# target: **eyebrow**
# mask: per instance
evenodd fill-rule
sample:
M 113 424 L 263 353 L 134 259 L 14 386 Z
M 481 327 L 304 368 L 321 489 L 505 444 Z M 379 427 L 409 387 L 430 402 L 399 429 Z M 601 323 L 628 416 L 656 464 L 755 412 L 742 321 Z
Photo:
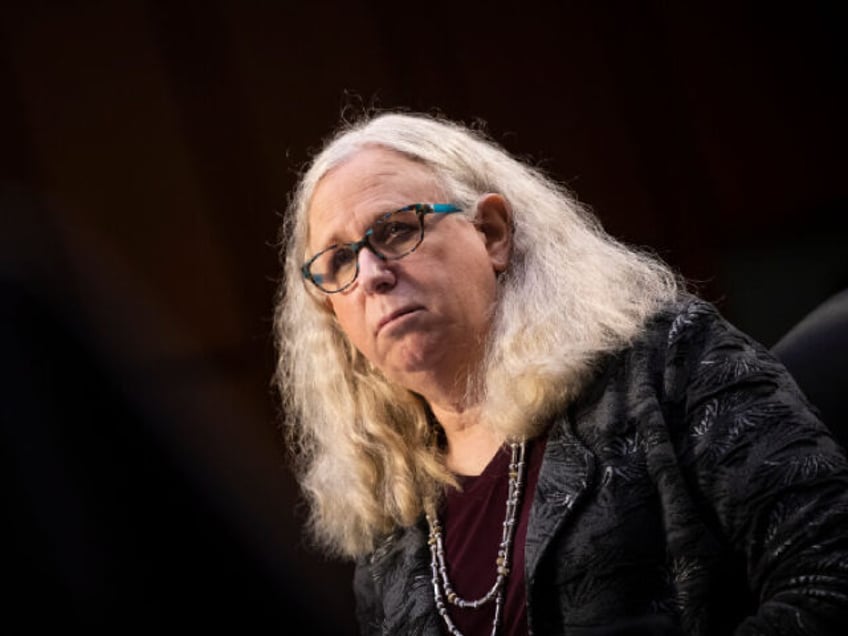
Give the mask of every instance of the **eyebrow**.
M 362 239 L 363 235 L 358 236 L 352 240 L 348 241 L 340 239 L 334 231 L 326 240 L 321 243 L 321 247 L 317 248 L 312 254 L 322 251 L 334 246 L 355 242 Z M 405 207 L 411 204 L 404 204 L 388 206 L 381 211 L 374 214 L 367 226 L 365 230 L 371 229 L 376 221 L 384 215 L 389 214 Z

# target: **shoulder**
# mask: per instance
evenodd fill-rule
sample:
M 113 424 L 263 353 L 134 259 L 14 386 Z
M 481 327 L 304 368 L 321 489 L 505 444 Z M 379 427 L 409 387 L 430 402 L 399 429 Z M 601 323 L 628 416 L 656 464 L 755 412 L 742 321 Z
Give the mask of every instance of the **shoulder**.
M 793 381 L 784 367 L 766 347 L 728 321 L 712 303 L 688 294 L 664 307 L 648 321 L 643 332 L 624 353 L 624 357 L 632 368 L 652 376 L 665 400 L 696 399 L 699 393 L 712 393 L 747 380 L 759 380 L 775 385 L 785 385 L 790 393 L 796 393 Z
M 695 296 L 687 294 L 666 304 L 647 320 L 642 329 L 627 346 L 597 361 L 595 377 L 572 408 L 579 411 L 612 393 L 625 396 L 630 403 L 635 397 L 640 401 L 647 399 L 673 399 L 699 371 L 703 359 L 718 358 L 718 352 L 725 354 L 752 351 L 768 355 L 764 348 L 728 323 L 714 305 Z
M 405 528 L 397 528 L 381 540 L 373 552 L 357 561 L 354 577 L 354 591 L 358 621 L 362 634 L 381 633 L 399 633 L 416 634 L 423 633 L 432 628 L 433 618 L 430 608 L 433 604 L 427 535 L 423 521 L 418 524 Z
M 397 578 L 398 573 L 407 569 L 419 560 L 422 547 L 426 547 L 427 538 L 423 521 L 421 523 L 405 528 L 400 527 L 385 535 L 378 543 L 373 552 L 358 559 L 356 563 L 355 585 L 383 587 Z
M 652 449 L 669 448 L 690 457 L 692 448 L 707 447 L 718 438 L 748 441 L 739 432 L 759 433 L 782 431 L 820 435 L 822 429 L 807 401 L 786 369 L 766 347 L 728 322 L 713 304 L 688 294 L 662 308 L 646 324 L 642 332 L 630 345 L 604 361 L 596 378 L 572 408 L 581 438 L 594 444 L 608 445 L 610 438 L 631 434 L 657 442 L 649 445 Z
M 684 294 L 676 300 L 668 303 L 649 319 L 642 334 L 634 341 L 634 350 L 643 347 L 660 348 L 675 352 L 692 350 L 696 351 L 716 345 L 759 346 L 756 342 L 725 319 L 716 306 L 709 302 L 690 294 Z
M 626 393 L 640 397 L 630 412 L 635 414 L 635 426 L 659 443 L 650 446 L 652 451 L 674 450 L 676 469 L 699 474 L 694 481 L 704 488 L 722 489 L 722 497 L 764 484 L 764 474 L 771 468 L 784 483 L 793 478 L 792 471 L 802 473 L 825 471 L 837 466 L 843 471 L 844 457 L 787 369 L 765 346 L 728 322 L 712 304 L 691 296 L 665 307 L 647 326 L 642 340 L 634 344 L 625 357 L 631 370 L 622 375 Z M 731 469 L 736 480 L 716 487 L 718 473 Z

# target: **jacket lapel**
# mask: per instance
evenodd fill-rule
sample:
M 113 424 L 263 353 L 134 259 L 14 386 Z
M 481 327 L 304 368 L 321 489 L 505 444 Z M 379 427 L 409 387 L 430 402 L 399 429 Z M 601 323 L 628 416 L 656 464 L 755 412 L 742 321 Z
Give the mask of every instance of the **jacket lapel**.
M 572 515 L 576 504 L 590 486 L 595 464 L 593 455 L 574 434 L 569 416 L 565 413 L 554 423 L 547 442 L 529 518 L 525 546 L 525 574 L 528 594 L 532 588 L 539 562 L 553 539 L 561 530 Z

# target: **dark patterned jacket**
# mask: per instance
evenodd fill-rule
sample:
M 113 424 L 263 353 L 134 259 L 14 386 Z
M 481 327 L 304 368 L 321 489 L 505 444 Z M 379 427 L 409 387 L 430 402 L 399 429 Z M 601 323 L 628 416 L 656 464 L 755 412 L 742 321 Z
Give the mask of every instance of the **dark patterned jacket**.
M 606 358 L 588 391 L 552 423 L 530 515 L 525 547 L 528 617 L 531 633 L 538 635 L 681 634 L 726 636 L 732 634 L 842 634 L 848 625 L 848 462 L 783 367 L 760 345 L 725 322 L 710 304 L 689 298 L 653 319 L 644 336 L 623 352 Z M 354 583 L 359 624 L 363 634 L 440 634 L 440 619 L 434 608 L 425 523 L 396 531 L 357 565 Z

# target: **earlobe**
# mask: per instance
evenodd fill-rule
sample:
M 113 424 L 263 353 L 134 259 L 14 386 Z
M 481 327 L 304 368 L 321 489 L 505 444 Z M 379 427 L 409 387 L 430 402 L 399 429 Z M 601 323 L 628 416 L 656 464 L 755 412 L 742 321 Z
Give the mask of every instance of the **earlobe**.
M 500 272 L 505 271 L 509 265 L 512 247 L 512 210 L 508 202 L 502 195 L 495 193 L 489 193 L 480 198 L 478 202 L 475 223 L 485 238 L 486 248 L 495 271 Z

